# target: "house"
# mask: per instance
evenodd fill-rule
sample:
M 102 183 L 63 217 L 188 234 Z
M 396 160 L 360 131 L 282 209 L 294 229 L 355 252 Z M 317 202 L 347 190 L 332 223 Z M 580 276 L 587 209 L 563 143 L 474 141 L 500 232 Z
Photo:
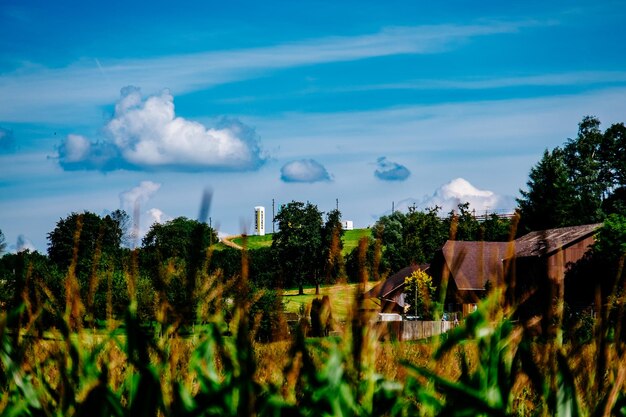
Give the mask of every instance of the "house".
M 474 311 L 478 303 L 486 294 L 489 288 L 501 285 L 504 281 L 504 267 L 503 260 L 513 253 L 514 247 L 510 242 L 495 242 L 473 241 L 469 242 L 448 240 L 444 245 L 441 250 L 435 258 L 430 272 L 439 288 L 447 287 L 445 302 L 447 311 L 460 311 L 464 316 Z
M 505 268 L 508 272 L 507 283 L 509 287 L 508 299 L 517 305 L 517 316 L 521 319 L 527 319 L 540 315 L 546 319 L 542 321 L 543 331 L 549 330 L 554 301 L 565 298 L 565 279 L 567 272 L 571 270 L 572 266 L 582 259 L 595 240 L 595 234 L 602 224 L 596 223 L 587 225 L 575 226 L 532 232 L 519 238 L 515 242 L 515 256 L 504 260 Z
M 414 272 L 418 270 L 427 271 L 429 267 L 428 263 L 423 265 L 412 265 L 404 268 L 389 277 L 384 281 L 380 282 L 369 290 L 365 295 L 365 298 L 380 300 L 380 312 L 385 313 L 393 313 L 404 314 L 405 308 L 404 291 L 405 283 L 405 279 L 410 276 Z
M 554 283 L 557 294 L 564 294 L 564 274 L 571 265 L 581 259 L 594 241 L 595 232 L 602 226 L 595 224 L 552 229 L 530 233 L 510 242 L 456 241 L 448 240 L 434 258 L 430 266 L 422 266 L 433 278 L 437 287 L 446 289 L 445 306 L 446 311 L 461 311 L 463 316 L 472 312 L 481 298 L 485 296 L 489 288 L 506 284 L 510 301 L 516 303 L 532 292 L 534 297 L 520 312 L 524 315 L 533 315 L 537 307 L 547 303 L 554 294 L 549 285 L 544 285 L 547 279 Z M 401 312 L 404 308 L 404 279 L 421 266 L 411 266 L 401 270 L 370 290 L 369 295 L 381 299 L 381 312 Z

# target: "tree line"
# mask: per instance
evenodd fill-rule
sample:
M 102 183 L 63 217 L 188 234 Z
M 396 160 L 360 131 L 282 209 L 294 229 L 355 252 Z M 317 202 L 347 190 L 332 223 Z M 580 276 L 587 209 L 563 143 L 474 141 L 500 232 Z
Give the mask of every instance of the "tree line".
M 26 252 L 6 255 L 0 259 L 0 303 L 6 308 L 15 307 L 25 300 L 28 314 L 45 316 L 48 322 L 54 321 L 53 310 L 74 314 L 90 322 L 121 316 L 129 302 L 128 289 L 137 295 L 138 313 L 146 321 L 165 318 L 185 322 L 197 320 L 202 299 L 219 289 L 225 304 L 201 305 L 205 313 L 229 307 L 227 301 L 237 297 L 253 297 L 262 289 L 265 296 L 278 300 L 273 290 L 297 287 L 302 294 L 304 287 L 344 281 L 378 280 L 408 265 L 429 263 L 447 239 L 466 240 L 507 241 L 528 231 L 595 222 L 608 221 L 618 236 L 613 243 L 604 245 L 619 254 L 626 211 L 626 130 L 623 124 L 615 124 L 602 133 L 597 118 L 587 117 L 580 122 L 578 136 L 551 151 L 546 150 L 541 160 L 530 171 L 527 190 L 522 190 L 518 201 L 519 227 L 509 219 L 492 214 L 482 221 L 476 219 L 467 203 L 444 215 L 438 206 L 420 212 L 415 207 L 382 216 L 371 228 L 371 234 L 344 258 L 340 210 L 332 210 L 324 215 L 315 204 L 294 201 L 282 206 L 275 218 L 279 229 L 273 236 L 271 247 L 241 252 L 230 248 L 215 250 L 218 235 L 207 223 L 180 217 L 162 224 L 153 224 L 137 249 L 128 249 L 130 220 L 128 215 L 120 209 L 102 217 L 91 212 L 73 213 L 60 220 L 48 235 L 48 255 Z M 72 290 L 80 294 L 81 304 L 73 305 L 69 300 Z M 0 252 L 6 249 L 5 237 L 0 233 Z M 245 288 L 237 284 L 245 281 Z

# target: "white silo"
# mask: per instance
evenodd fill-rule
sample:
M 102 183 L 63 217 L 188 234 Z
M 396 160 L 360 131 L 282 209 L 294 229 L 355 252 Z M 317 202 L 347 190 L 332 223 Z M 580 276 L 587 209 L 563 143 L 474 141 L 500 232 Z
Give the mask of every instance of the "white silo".
M 254 223 L 254 232 L 256 235 L 263 236 L 265 235 L 265 207 L 261 206 L 254 207 L 255 212 Z

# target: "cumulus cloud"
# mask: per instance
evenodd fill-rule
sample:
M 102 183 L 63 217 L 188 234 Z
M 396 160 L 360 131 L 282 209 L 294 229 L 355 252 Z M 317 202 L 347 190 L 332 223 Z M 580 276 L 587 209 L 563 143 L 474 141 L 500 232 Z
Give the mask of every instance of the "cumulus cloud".
M 471 210 L 476 210 L 477 213 L 492 212 L 512 212 L 516 206 L 514 197 L 499 195 L 491 191 L 478 189 L 466 180 L 462 178 L 456 178 L 438 188 L 432 195 L 424 198 L 418 206 L 423 209 L 438 206 L 442 208 L 442 212 L 446 213 L 456 209 L 459 204 L 469 203 Z
M 290 162 L 284 165 L 281 169 L 281 180 L 285 182 L 294 182 L 311 183 L 325 181 L 331 181 L 331 176 L 323 165 L 312 159 L 303 159 Z
M 146 203 L 160 188 L 161 184 L 150 181 L 142 181 L 139 185 L 129 190 L 123 192 L 119 194 L 121 208 L 126 210 L 130 213 L 132 213 L 136 205 L 141 205 Z
M 173 219 L 172 218 L 172 217 L 167 215 L 161 210 L 157 208 L 152 208 L 146 211 L 146 213 L 149 217 L 148 223 L 151 225 L 157 223 L 161 224 L 166 222 Z
M 5 152 L 13 151 L 15 144 L 13 131 L 11 130 L 0 127 L 0 153 Z
M 374 174 L 378 179 L 386 181 L 403 181 L 407 179 L 411 174 L 409 170 L 404 166 L 395 162 L 390 161 L 385 157 L 379 157 L 377 160 L 377 168 L 374 173 Z
M 189 171 L 224 170 L 241 171 L 255 169 L 264 163 L 265 159 L 260 148 L 258 137 L 253 129 L 236 120 L 225 119 L 213 128 L 208 128 L 199 123 L 176 116 L 173 98 L 167 89 L 156 95 L 144 98 L 138 88 L 130 86 L 122 89 L 120 99 L 116 102 L 114 116 L 103 128 L 104 139 L 97 141 L 92 141 L 81 135 L 70 134 L 59 147 L 59 162 L 65 170 L 96 169 L 106 171 L 118 169 Z

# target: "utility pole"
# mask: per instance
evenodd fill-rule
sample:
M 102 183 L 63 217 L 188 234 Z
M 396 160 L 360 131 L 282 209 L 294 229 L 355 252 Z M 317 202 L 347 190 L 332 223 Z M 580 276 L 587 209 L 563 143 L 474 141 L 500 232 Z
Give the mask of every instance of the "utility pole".
M 272 199 L 272 233 L 275 233 L 275 201 L 276 200 Z
M 338 206 L 338 198 L 336 198 L 336 210 L 339 211 Z
M 395 211 L 395 203 L 396 202 L 392 201 L 392 210 L 391 214 L 393 214 Z

